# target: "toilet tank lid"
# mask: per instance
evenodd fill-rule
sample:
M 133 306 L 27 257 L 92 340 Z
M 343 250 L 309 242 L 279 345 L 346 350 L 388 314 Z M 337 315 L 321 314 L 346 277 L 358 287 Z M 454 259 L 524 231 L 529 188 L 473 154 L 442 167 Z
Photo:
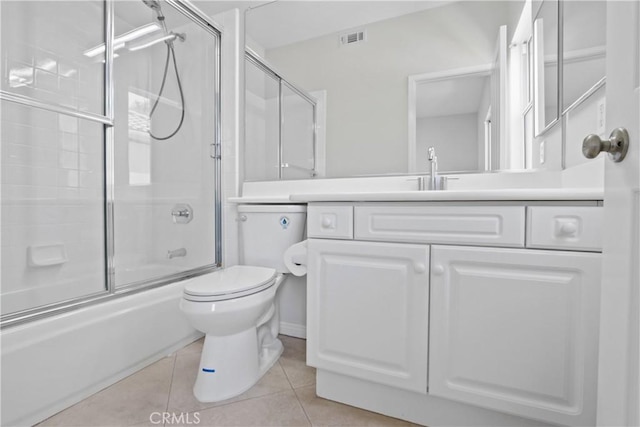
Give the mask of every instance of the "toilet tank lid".
M 263 204 L 249 204 L 245 205 L 237 205 L 238 212 L 244 212 L 242 213 L 251 212 L 276 213 L 303 213 L 307 211 L 307 206 L 303 204 L 285 205 L 287 204 L 271 204 L 267 205 Z
M 263 267 L 237 265 L 231 267 L 225 268 L 191 279 L 185 284 L 184 293 L 193 296 L 210 296 L 227 295 L 246 291 L 251 289 L 260 287 L 272 281 L 276 275 L 275 269 Z

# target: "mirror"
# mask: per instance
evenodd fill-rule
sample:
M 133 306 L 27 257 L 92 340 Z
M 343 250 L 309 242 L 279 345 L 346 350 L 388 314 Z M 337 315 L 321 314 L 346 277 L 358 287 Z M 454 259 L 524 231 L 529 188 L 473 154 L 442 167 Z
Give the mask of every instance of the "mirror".
M 589 162 L 582 154 L 582 142 L 585 135 L 596 134 L 603 138 L 609 137 L 606 122 L 606 90 L 605 86 L 606 62 L 606 0 L 562 2 L 563 30 L 563 59 L 562 63 L 563 79 L 562 85 L 563 109 L 564 154 L 565 166 L 569 168 Z
M 308 92 L 325 94 L 324 138 L 326 158 L 322 158 L 327 177 L 422 173 L 427 169 L 426 147 L 435 146 L 441 172 L 471 172 L 537 169 L 559 170 L 566 166 L 565 140 L 560 119 L 570 107 L 604 85 L 605 1 L 576 0 L 564 2 L 560 0 L 480 1 L 409 2 L 405 1 L 278 2 L 266 3 L 245 12 L 247 42 L 266 62 L 298 87 Z M 452 116 L 470 114 L 465 125 L 456 125 Z M 539 152 L 543 139 L 549 148 L 544 163 Z M 484 70 L 475 76 L 462 77 L 468 69 Z M 462 86 L 447 92 L 444 87 L 450 83 Z M 501 27 L 506 27 L 504 39 L 500 35 Z
M 346 1 L 334 2 L 307 1 L 303 2 L 273 2 L 247 10 L 245 16 L 247 45 L 279 74 L 309 93 L 326 92 L 325 165 L 326 177 L 341 177 L 359 175 L 402 174 L 421 171 L 426 168 L 427 156 L 423 135 L 431 134 L 431 140 L 443 130 L 439 124 L 425 120 L 413 129 L 408 127 L 409 107 L 408 83 L 410 76 L 443 73 L 466 68 L 494 66 L 497 56 L 497 43 L 501 27 L 515 28 L 523 9 L 524 1 L 511 2 L 497 1 Z M 462 109 L 469 117 L 467 129 L 471 132 L 471 114 L 482 115 L 481 120 L 476 119 L 475 131 L 460 135 L 457 141 L 441 136 L 432 144 L 436 149 L 441 171 L 477 171 L 504 169 L 498 160 L 489 165 L 485 159 L 487 108 L 479 114 L 480 93 L 471 101 L 465 90 L 449 94 L 450 100 L 474 105 L 475 113 Z M 447 95 L 429 91 L 436 88 L 421 85 L 416 98 L 431 97 L 432 110 L 437 112 L 437 97 Z M 491 107 L 491 118 L 495 128 L 491 133 L 496 142 L 499 137 L 497 114 L 500 106 Z M 498 92 L 490 90 L 491 68 L 484 71 L 482 92 Z M 413 131 L 422 140 L 411 150 L 409 136 Z M 467 160 L 455 159 L 462 152 L 469 155 Z
M 533 23 L 534 61 L 534 95 L 535 135 L 540 135 L 554 125 L 559 116 L 559 70 L 558 63 L 559 41 L 558 35 L 559 9 L 559 0 L 545 0 L 536 3 L 533 8 L 538 10 Z
M 486 163 L 484 152 L 486 148 L 491 146 L 491 125 L 492 119 L 491 92 L 491 66 L 485 66 L 466 72 L 462 71 L 441 77 L 417 76 L 415 92 L 415 148 L 411 147 L 409 151 L 410 172 L 428 172 L 430 163 L 425 159 L 429 147 L 434 147 L 439 159 L 438 167 L 440 171 L 486 170 L 490 168 Z
M 606 70 L 606 1 L 579 1 L 563 2 L 563 112 L 567 111 L 573 105 L 584 96 L 588 96 L 590 92 L 597 89 L 599 85 L 603 84 Z
M 506 110 L 500 105 L 506 105 L 507 47 L 507 26 L 500 26 L 496 49 L 496 53 L 493 63 L 472 67 L 414 76 L 409 76 L 409 173 L 420 173 L 429 171 L 429 165 L 424 156 L 432 146 L 439 155 L 439 168 L 440 172 L 475 171 L 493 171 L 503 169 L 514 169 L 508 161 L 507 152 L 523 150 L 509 149 L 512 141 L 508 139 L 504 125 L 507 121 Z M 521 145 L 521 140 L 516 140 L 514 145 Z

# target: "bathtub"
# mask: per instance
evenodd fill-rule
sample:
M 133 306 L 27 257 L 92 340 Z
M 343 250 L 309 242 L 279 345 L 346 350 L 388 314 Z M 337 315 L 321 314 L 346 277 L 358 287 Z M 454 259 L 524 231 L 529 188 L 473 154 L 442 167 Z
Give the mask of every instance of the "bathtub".
M 180 311 L 178 305 L 182 295 L 183 281 L 119 298 L 59 315 L 4 329 L 0 334 L 1 343 L 1 398 L 2 404 L 1 425 L 33 425 L 74 404 L 203 336 L 190 326 Z

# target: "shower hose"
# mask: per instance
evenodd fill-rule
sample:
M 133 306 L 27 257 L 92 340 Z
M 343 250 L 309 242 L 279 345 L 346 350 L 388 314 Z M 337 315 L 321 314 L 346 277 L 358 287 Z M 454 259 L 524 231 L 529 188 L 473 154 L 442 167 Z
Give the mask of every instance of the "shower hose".
M 149 114 L 150 122 L 156 110 L 165 87 L 170 62 L 172 60 L 176 76 L 177 84 L 179 90 L 181 105 L 181 116 L 180 121 L 176 129 L 166 136 L 158 136 L 153 134 L 150 127 L 148 133 L 154 140 L 163 141 L 168 140 L 178 133 L 182 126 L 184 121 L 185 115 L 184 95 L 178 70 L 174 48 L 172 39 L 168 41 L 166 41 L 167 48 L 167 52 L 162 82 L 157 96 Z

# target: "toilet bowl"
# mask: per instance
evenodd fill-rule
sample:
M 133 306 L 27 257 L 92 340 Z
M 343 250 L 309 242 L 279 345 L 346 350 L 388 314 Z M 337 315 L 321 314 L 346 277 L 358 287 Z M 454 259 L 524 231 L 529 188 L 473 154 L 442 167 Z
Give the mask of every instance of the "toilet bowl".
M 298 205 L 275 206 L 271 205 L 238 206 L 241 238 L 241 260 L 255 265 L 238 265 L 218 270 L 186 281 L 180 308 L 194 328 L 206 334 L 197 377 L 194 387 L 194 395 L 200 402 L 215 402 L 237 396 L 252 387 L 277 361 L 283 350 L 282 344 L 278 338 L 279 326 L 279 312 L 275 297 L 288 272 L 282 261 L 284 249 L 302 240 L 306 215 L 306 207 Z

